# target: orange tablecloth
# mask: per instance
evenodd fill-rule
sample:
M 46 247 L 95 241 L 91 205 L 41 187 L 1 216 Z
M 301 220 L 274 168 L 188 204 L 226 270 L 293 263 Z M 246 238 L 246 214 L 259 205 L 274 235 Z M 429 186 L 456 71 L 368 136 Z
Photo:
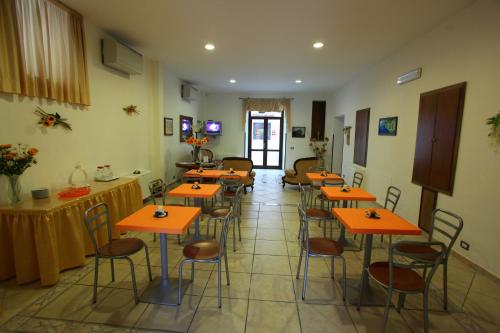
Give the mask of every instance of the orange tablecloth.
M 343 178 L 338 175 L 334 173 L 327 173 L 327 175 L 322 177 L 321 173 L 317 172 L 310 172 L 306 173 L 306 177 L 310 180 L 314 182 L 333 181 L 338 181 L 339 183 L 344 181 Z
M 221 186 L 217 184 L 199 184 L 200 188 L 198 189 L 192 189 L 193 184 L 186 183 L 180 185 L 174 189 L 168 192 L 169 196 L 179 197 L 202 198 L 212 198 L 221 188 Z
M 327 199 L 333 201 L 337 200 L 352 201 L 375 201 L 376 197 L 368 192 L 367 192 L 360 188 L 351 188 L 349 192 L 343 192 L 340 187 L 321 187 L 320 189 Z
M 16 276 L 17 284 L 27 283 L 40 279 L 42 285 L 54 285 L 59 279 L 59 272 L 69 268 L 85 265 L 85 256 L 93 254 L 93 248 L 83 222 L 83 214 L 86 209 L 100 202 L 107 202 L 110 212 L 111 223 L 115 223 L 142 207 L 142 197 L 140 185 L 137 179 L 122 178 L 108 183 L 91 183 L 92 189 L 91 194 L 78 198 L 62 200 L 58 198 L 56 192 L 47 199 L 34 200 L 30 198 L 17 205 L 0 206 L 0 281 Z M 98 242 L 106 242 L 107 233 L 104 227 L 98 230 L 97 238 Z M 120 234 L 113 235 L 118 238 Z

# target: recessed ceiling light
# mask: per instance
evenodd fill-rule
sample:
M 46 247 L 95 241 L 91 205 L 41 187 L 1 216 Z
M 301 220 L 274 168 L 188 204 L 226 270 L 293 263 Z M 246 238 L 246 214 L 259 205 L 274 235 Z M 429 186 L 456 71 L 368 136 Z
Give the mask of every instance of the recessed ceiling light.
M 313 45 L 314 48 L 319 49 L 323 47 L 325 45 L 323 44 L 325 43 L 321 42 L 317 41 L 319 42 L 315 42 Z
M 208 50 L 214 50 L 215 48 L 214 44 L 209 43 L 205 45 L 205 49 Z
M 230 78 L 229 83 L 233 84 L 237 82 L 235 79 L 231 79 Z
M 294 81 L 296 82 L 295 83 L 299 84 L 302 83 L 302 80 L 298 79 Z

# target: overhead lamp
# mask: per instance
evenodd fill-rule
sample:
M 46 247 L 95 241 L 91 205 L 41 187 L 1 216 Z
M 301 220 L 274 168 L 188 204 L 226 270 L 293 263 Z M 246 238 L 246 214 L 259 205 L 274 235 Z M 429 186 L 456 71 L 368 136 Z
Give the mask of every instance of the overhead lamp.
M 318 41 L 314 43 L 313 46 L 314 48 L 319 49 L 323 47 L 324 45 L 324 43 L 319 41 Z
M 214 44 L 208 43 L 205 45 L 205 49 L 210 51 L 215 49 L 215 48 Z

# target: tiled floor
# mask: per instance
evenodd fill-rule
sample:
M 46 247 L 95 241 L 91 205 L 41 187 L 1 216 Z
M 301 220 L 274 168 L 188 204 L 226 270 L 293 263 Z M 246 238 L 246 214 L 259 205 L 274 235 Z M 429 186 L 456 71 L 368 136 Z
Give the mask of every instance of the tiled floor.
M 229 266 L 231 285 L 222 287 L 222 309 L 217 308 L 217 272 L 212 265 L 197 264 L 195 282 L 190 286 L 180 307 L 169 307 L 133 302 L 129 267 L 124 264 L 116 264 L 116 282 L 110 282 L 109 266 L 105 263 L 100 271 L 98 301 L 96 305 L 91 304 L 93 276 L 93 262 L 90 257 L 85 267 L 64 272 L 60 283 L 50 288 L 42 288 L 36 283 L 18 287 L 13 280 L 0 282 L 0 331 L 45 332 L 134 332 L 150 331 L 213 332 L 379 332 L 383 307 L 364 307 L 358 312 L 355 307 L 343 305 L 339 280 L 341 271 L 340 262 L 335 263 L 336 280 L 330 279 L 330 265 L 325 259 L 311 259 L 307 302 L 301 301 L 302 278 L 295 280 L 299 251 L 297 238 L 298 220 L 296 205 L 299 196 L 296 188 L 288 187 L 284 191 L 279 184 L 279 173 L 259 170 L 254 192 L 246 195 L 243 200 L 242 241 L 237 243 L 237 252 L 232 252 L 232 238 L 229 239 Z M 450 311 L 444 312 L 441 306 L 441 270 L 435 278 L 431 298 L 431 332 L 500 332 L 500 286 L 494 281 L 453 257 L 450 260 Z M 406 308 L 399 313 L 391 310 L 388 332 L 422 332 L 422 309 L 420 296 L 407 298 Z M 169 259 L 170 273 L 176 277 L 182 254 L 181 249 L 173 236 L 169 241 Z M 359 278 L 362 252 L 346 252 L 348 277 Z M 154 275 L 160 275 L 158 243 L 153 242 L 151 234 L 133 234 L 144 239 L 150 247 Z M 137 267 L 138 286 L 142 291 L 148 282 L 144 256 L 140 253 L 134 257 Z M 386 248 L 377 242 L 373 258 L 382 259 L 386 256 Z M 313 226 L 313 232 L 320 233 L 320 228 Z

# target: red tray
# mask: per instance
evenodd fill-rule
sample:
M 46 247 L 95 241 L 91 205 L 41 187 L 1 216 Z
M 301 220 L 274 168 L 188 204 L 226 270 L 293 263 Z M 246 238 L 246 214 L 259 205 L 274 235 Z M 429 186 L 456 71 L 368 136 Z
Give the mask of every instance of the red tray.
M 74 198 L 84 196 L 90 193 L 91 191 L 90 187 L 81 187 L 77 188 L 69 188 L 58 193 L 59 198 Z

